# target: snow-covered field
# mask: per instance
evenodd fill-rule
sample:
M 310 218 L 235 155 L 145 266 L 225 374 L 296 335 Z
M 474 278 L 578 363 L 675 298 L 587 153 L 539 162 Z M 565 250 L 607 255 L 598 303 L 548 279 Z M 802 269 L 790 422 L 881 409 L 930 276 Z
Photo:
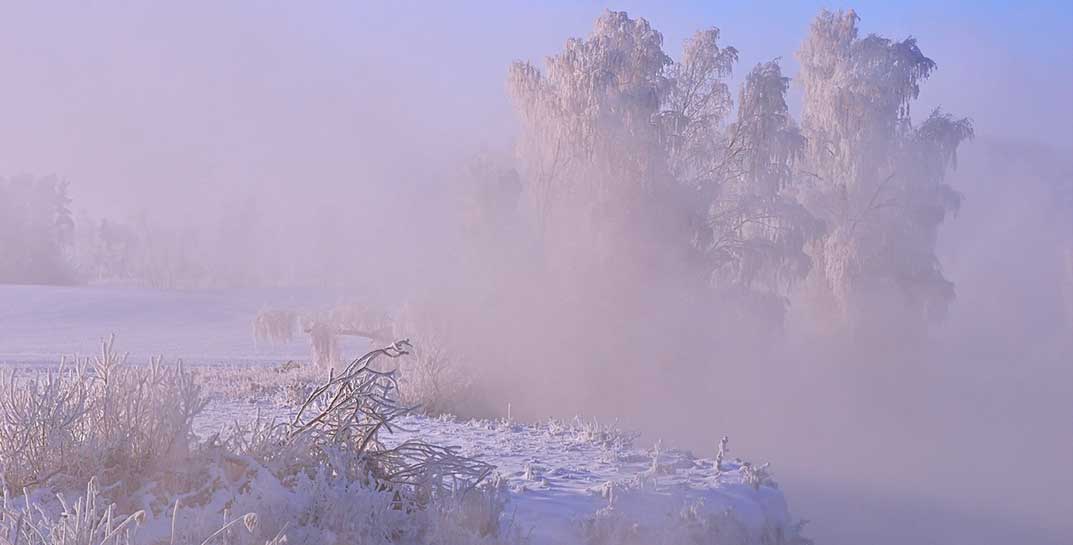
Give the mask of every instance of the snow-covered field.
M 159 355 L 197 365 L 234 364 L 271 364 L 308 357 L 310 349 L 305 337 L 283 345 L 260 346 L 255 342 L 251 326 L 254 316 L 263 307 L 309 307 L 333 304 L 333 296 L 321 291 L 289 289 L 249 289 L 192 291 L 103 286 L 74 287 L 0 285 L 0 364 L 48 365 L 56 363 L 61 356 L 95 354 L 102 339 L 116 333 L 123 350 L 129 352 L 132 363 L 146 362 L 151 355 Z M 366 348 L 365 342 L 354 341 L 344 347 L 348 353 Z
M 634 436 L 611 425 L 586 419 L 525 423 L 502 420 L 462 420 L 411 415 L 403 417 L 394 432 L 382 436 L 388 446 L 412 439 L 457 448 L 459 453 L 492 464 L 508 498 L 500 525 L 535 545 L 574 543 L 796 543 L 798 529 L 781 492 L 764 469 L 735 459 L 729 453 L 718 463 L 714 450 L 699 457 L 669 445 L 634 445 Z M 256 347 L 248 323 L 262 305 L 309 304 L 311 293 L 264 291 L 172 292 L 126 288 L 63 288 L 28 286 L 0 286 L 0 365 L 43 368 L 58 361 L 60 355 L 95 353 L 102 337 L 118 332 L 120 349 L 130 351 L 129 363 L 138 365 L 155 353 L 192 362 L 210 403 L 194 425 L 202 438 L 253 418 L 286 419 L 292 416 L 303 388 L 319 377 L 307 366 L 298 371 L 280 371 L 284 361 L 306 359 L 309 350 L 304 337 L 284 346 Z M 364 351 L 360 341 L 344 349 Z

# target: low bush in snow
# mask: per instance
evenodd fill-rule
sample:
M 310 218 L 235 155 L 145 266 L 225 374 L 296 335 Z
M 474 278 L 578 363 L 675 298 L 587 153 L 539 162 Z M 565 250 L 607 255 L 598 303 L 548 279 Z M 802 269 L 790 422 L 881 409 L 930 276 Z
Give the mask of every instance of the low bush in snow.
M 439 311 L 434 304 L 412 302 L 407 304 L 395 319 L 393 327 L 396 338 L 412 338 L 418 340 L 411 355 L 403 361 L 400 371 L 400 394 L 403 402 L 428 415 L 457 414 L 466 412 L 467 404 L 473 401 L 474 379 L 466 365 L 466 356 L 453 329 L 453 320 Z
M 308 334 L 311 345 L 310 368 L 344 368 L 340 355 L 340 336 L 362 337 L 375 342 L 391 342 L 385 339 L 411 338 L 420 340 L 409 351 L 407 357 L 392 366 L 399 378 L 398 391 L 401 401 L 420 413 L 434 415 L 465 413 L 473 397 L 474 382 L 472 373 L 467 369 L 465 351 L 455 329 L 456 317 L 446 314 L 444 305 L 431 300 L 418 298 L 404 305 L 396 315 L 390 315 L 368 304 L 348 303 L 317 311 L 300 312 L 280 309 L 263 309 L 253 319 L 254 338 L 260 343 L 284 343 L 292 341 L 296 329 Z M 278 382 L 267 376 L 267 383 L 257 382 L 258 388 Z
M 51 487 L 66 489 L 85 486 L 91 477 L 97 476 L 103 486 L 135 486 L 164 464 L 186 455 L 191 442 L 193 417 L 205 407 L 199 388 L 181 366 L 165 366 L 160 358 L 153 358 L 148 366 L 134 367 L 124 365 L 126 356 L 114 350 L 114 337 L 102 343 L 100 355 L 60 365 L 59 369 L 35 376 L 21 377 L 13 371 L 0 371 L 0 484 L 6 493 L 20 493 L 24 488 Z
M 375 359 L 405 356 L 411 346 L 403 341 L 365 355 L 311 389 L 289 422 L 239 422 L 231 431 L 200 440 L 192 432 L 193 418 L 206 404 L 193 376 L 178 366 L 164 366 L 158 358 L 146 367 L 127 366 L 109 339 L 96 359 L 79 361 L 42 376 L 1 375 L 0 464 L 4 496 L 0 517 L 0 545 L 84 545 L 254 543 L 314 543 L 471 545 L 515 542 L 499 525 L 506 497 L 499 480 L 488 479 L 493 467 L 445 448 L 413 440 L 388 447 L 380 439 L 408 409 L 397 401 L 398 383 L 395 372 L 376 370 Z M 64 495 L 82 495 L 70 502 Z

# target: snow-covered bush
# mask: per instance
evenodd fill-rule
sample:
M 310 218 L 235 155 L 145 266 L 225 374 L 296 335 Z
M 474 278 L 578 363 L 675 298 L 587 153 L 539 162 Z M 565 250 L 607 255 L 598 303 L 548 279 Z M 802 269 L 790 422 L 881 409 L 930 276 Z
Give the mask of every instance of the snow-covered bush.
M 95 479 L 91 479 L 86 488 L 86 493 L 72 504 L 65 501 L 62 495 L 57 496 L 63 509 L 57 517 L 52 517 L 43 509 L 26 501 L 21 508 L 14 505 L 9 496 L 5 495 L 0 506 L 0 545 L 133 545 L 138 543 L 137 534 L 147 519 L 146 511 L 137 511 L 128 515 L 119 515 L 116 511 L 116 505 L 103 503 Z M 167 542 L 173 545 L 206 545 L 223 536 L 231 537 L 232 528 L 240 530 L 244 527 L 251 534 L 255 532 L 259 519 L 255 513 L 247 513 L 239 517 L 232 518 L 203 539 L 188 540 L 181 538 L 173 517 Z M 282 534 L 277 534 L 274 538 L 264 541 L 265 545 L 281 545 L 287 541 Z M 178 514 L 178 503 L 172 517 Z
M 42 375 L 21 377 L 14 371 L 0 371 L 0 486 L 7 492 L 19 493 L 27 487 L 81 488 L 96 475 L 104 486 L 136 487 L 160 465 L 184 455 L 189 446 L 194 416 L 204 408 L 204 402 L 191 374 L 176 366 L 165 366 L 161 358 L 153 358 L 148 366 L 132 367 L 124 365 L 126 357 L 115 350 L 113 337 L 102 343 L 100 354 L 68 364 Z
M 610 424 L 600 422 L 594 417 L 590 419 L 584 419 L 579 416 L 575 416 L 572 429 L 576 434 L 578 441 L 599 444 L 607 448 L 625 448 L 630 447 L 640 434 L 636 432 L 619 428 L 617 421 Z
M 301 364 L 291 359 L 275 367 L 255 367 L 236 365 L 217 365 L 201 367 L 197 372 L 197 378 L 203 394 L 210 403 L 220 401 L 225 402 L 237 400 L 253 403 L 266 403 L 281 407 L 289 407 L 295 410 L 306 400 L 312 391 L 323 379 L 326 370 L 311 364 Z
M 158 358 L 146 367 L 126 366 L 110 340 L 104 343 L 101 355 L 37 378 L 4 374 L 0 438 L 0 475 L 4 476 L 4 501 L 0 515 L 0 544 L 77 545 L 281 543 L 284 536 L 308 543 L 476 545 L 516 542 L 499 524 L 506 498 L 500 481 L 484 482 L 493 467 L 447 448 L 412 440 L 388 446 L 379 434 L 393 430 L 393 420 L 408 411 L 398 400 L 395 372 L 375 370 L 373 361 L 382 356 L 393 358 L 408 354 L 405 340 L 360 357 L 338 373 L 333 372 L 306 396 L 292 421 L 238 423 L 231 432 L 201 440 L 192 433 L 192 418 L 206 403 L 191 373 L 163 366 Z M 72 504 L 63 494 L 82 494 L 86 495 Z
M 254 337 L 259 342 L 289 343 L 296 328 L 308 335 L 311 343 L 311 361 L 315 367 L 340 369 L 347 364 L 341 354 L 340 336 L 362 337 L 375 342 L 389 343 L 391 339 L 416 339 L 405 359 L 392 366 L 399 376 L 398 391 L 402 403 L 419 412 L 430 415 L 459 414 L 472 399 L 474 377 L 465 366 L 467 362 L 462 344 L 453 325 L 456 317 L 447 315 L 445 305 L 424 299 L 411 301 L 393 316 L 368 303 L 344 303 L 325 310 L 298 313 L 290 310 L 261 310 L 253 320 Z M 270 379 L 266 382 L 257 381 L 259 386 L 279 385 L 279 380 Z M 292 381 L 286 387 L 303 386 Z M 249 373 L 241 373 L 235 377 L 248 377 Z
M 253 332 L 255 341 L 259 343 L 286 343 L 292 341 L 298 321 L 298 316 L 296 312 L 286 309 L 262 309 L 256 316 L 253 323 Z
M 141 511 L 125 516 L 117 516 L 114 511 L 114 505 L 100 506 L 98 502 L 98 492 L 95 479 L 87 484 L 86 495 L 70 506 L 63 502 L 63 510 L 60 517 L 55 519 L 48 516 L 43 510 L 35 509 L 28 501 L 22 509 L 15 507 L 9 496 L 5 493 L 0 510 L 0 545 L 23 543 L 34 545 L 50 545 L 54 544 L 89 545 L 105 544 L 126 545 L 133 542 L 134 535 L 145 518 L 145 513 Z
M 380 431 L 392 431 L 394 420 L 408 413 L 410 409 L 398 401 L 398 381 L 394 371 L 379 371 L 374 368 L 378 356 L 397 358 L 409 354 L 410 344 L 406 341 L 399 341 L 386 348 L 374 350 L 353 362 L 337 374 L 332 371 L 327 381 L 312 391 L 291 422 L 255 426 L 249 434 L 235 434 L 235 451 L 245 454 L 256 454 L 259 459 L 291 465 L 277 465 L 272 468 L 288 474 L 320 467 L 328 468 L 333 474 L 361 483 L 375 482 L 388 487 L 409 489 L 415 502 L 424 503 L 435 496 L 469 490 L 491 474 L 492 467 L 476 460 L 457 456 L 452 449 L 409 440 L 390 448 L 380 441 Z
M 451 318 L 438 311 L 436 305 L 412 302 L 404 307 L 394 323 L 395 337 L 415 339 L 412 354 L 404 360 L 401 368 L 400 393 L 403 402 L 428 415 L 459 414 L 472 399 L 474 384 L 473 374 L 465 367 L 467 363 Z
M 300 541 L 322 543 L 499 543 L 499 521 L 504 505 L 504 493 L 498 481 L 482 484 L 493 468 L 479 461 L 457 455 L 454 450 L 413 440 L 390 446 L 381 441 L 380 432 L 393 430 L 394 420 L 410 412 L 398 399 L 398 381 L 393 370 L 379 370 L 378 357 L 396 358 L 410 354 L 411 344 L 401 340 L 384 349 L 371 351 L 312 389 L 291 421 L 282 423 L 258 421 L 236 428 L 221 450 L 246 462 L 245 474 L 269 473 L 280 493 L 275 499 L 257 501 L 250 507 L 271 516 L 272 521 L 297 521 L 287 533 Z M 244 505 L 248 495 L 242 487 L 232 489 L 228 503 Z M 283 528 L 265 528 L 264 538 Z

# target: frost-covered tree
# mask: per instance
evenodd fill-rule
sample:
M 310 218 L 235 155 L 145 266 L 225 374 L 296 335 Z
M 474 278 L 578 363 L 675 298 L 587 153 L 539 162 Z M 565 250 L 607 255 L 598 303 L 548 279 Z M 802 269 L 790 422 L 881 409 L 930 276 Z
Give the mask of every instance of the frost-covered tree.
M 662 51 L 662 37 L 645 19 L 631 19 L 623 12 L 607 12 L 598 19 L 589 38 L 568 40 L 563 51 L 548 58 L 544 72 L 528 62 L 516 62 L 510 69 L 508 86 L 523 124 L 518 153 L 525 184 L 525 202 L 542 236 L 556 249 L 567 249 L 572 261 L 577 255 L 594 254 L 598 261 L 644 246 L 640 235 L 650 232 L 653 207 L 659 207 L 669 181 L 665 156 L 654 121 L 670 84 L 665 72 L 672 60 Z
M 810 261 L 804 251 L 806 243 L 820 235 L 820 223 L 796 200 L 795 168 L 803 157 L 805 141 L 790 114 L 785 99 L 790 79 L 783 76 L 777 61 L 758 64 L 747 77 L 741 89 L 736 120 L 727 128 L 724 147 L 717 155 L 724 171 L 711 204 L 707 225 L 711 229 L 703 244 L 719 286 L 758 289 L 771 294 L 783 293 L 794 282 L 804 277 L 810 269 Z
M 136 256 L 140 246 L 136 233 L 128 226 L 118 222 L 102 219 L 97 226 L 87 221 L 80 224 L 79 229 L 84 233 L 88 233 L 88 237 L 80 237 L 83 243 L 90 245 L 90 251 L 83 255 L 89 261 L 82 267 L 90 280 L 129 280 L 135 276 Z
M 179 229 L 165 225 L 146 212 L 140 213 L 126 222 L 113 219 L 94 219 L 86 211 L 80 211 L 75 227 L 77 232 L 71 253 L 79 279 L 86 282 L 131 283 L 160 288 L 195 288 L 222 284 L 218 279 L 209 277 L 209 263 L 203 250 L 204 240 L 193 228 Z
M 527 202 L 545 236 L 545 247 L 572 244 L 571 262 L 578 262 L 577 255 L 596 254 L 600 263 L 630 263 L 633 269 L 650 268 L 653 263 L 686 265 L 689 276 L 710 281 L 722 293 L 735 296 L 760 294 L 782 297 L 788 285 L 810 270 L 803 246 L 818 233 L 817 221 L 795 200 L 794 170 L 804 153 L 804 140 L 784 101 L 788 83 L 775 61 L 759 65 L 742 87 L 736 118 L 728 80 L 739 55 L 735 48 L 719 44 L 720 31 L 714 27 L 699 31 L 686 42 L 680 60 L 674 61 L 662 51 L 662 36 L 643 19 L 630 19 L 625 13 L 607 12 L 598 19 L 589 38 L 568 40 L 564 51 L 549 58 L 545 72 L 528 63 L 515 63 L 508 83 L 523 124 L 518 155 Z
M 910 117 L 910 106 L 937 65 L 922 53 L 913 37 L 898 42 L 874 35 L 860 38 L 855 12 L 822 12 L 813 22 L 809 35 L 798 52 L 804 96 L 802 127 L 807 140 L 805 170 L 812 182 L 804 200 L 810 211 L 826 222 L 826 238 L 811 247 L 818 287 L 843 315 L 865 309 L 862 305 L 866 295 L 895 294 L 913 309 L 929 316 L 940 316 L 954 296 L 953 284 L 944 277 L 935 254 L 936 232 L 948 213 L 956 211 L 960 198 L 944 181 L 945 174 L 954 165 L 958 144 L 972 136 L 971 122 L 936 111 L 923 123 L 915 127 Z
M 745 79 L 736 109 L 726 82 L 738 57 L 736 48 L 720 45 L 718 29 L 702 30 L 688 40 L 677 63 L 662 50 L 662 36 L 645 21 L 614 11 L 602 15 L 587 38 L 569 40 L 563 51 L 549 58 L 544 71 L 528 63 L 514 63 L 508 83 L 522 122 L 517 157 L 526 208 L 536 220 L 545 250 L 563 251 L 571 265 L 595 256 L 595 263 L 628 263 L 641 270 L 655 263 L 689 263 L 697 277 L 710 279 L 720 293 L 745 294 L 750 305 L 758 294 L 783 301 L 793 283 L 811 274 L 820 290 L 845 315 L 864 301 L 862 294 L 897 294 L 915 312 L 938 316 L 953 297 L 953 285 L 944 278 L 934 252 L 937 228 L 958 205 L 959 195 L 944 182 L 960 143 L 973 134 L 970 122 L 936 111 L 921 124 L 911 122 L 910 105 L 935 67 L 911 38 L 897 42 L 876 36 L 858 37 L 856 14 L 821 12 L 798 55 L 805 94 L 802 124 L 795 123 L 786 104 L 788 81 L 775 61 L 758 65 Z
M 517 170 L 510 163 L 508 159 L 486 152 L 475 155 L 467 163 L 464 170 L 462 215 L 465 230 L 471 236 L 486 242 L 507 238 L 516 227 L 520 194 L 523 188 Z
M 673 64 L 669 70 L 670 86 L 659 116 L 660 135 L 669 152 L 669 161 L 674 175 L 679 182 L 702 192 L 720 184 L 727 174 L 729 154 L 724 152 L 730 145 L 725 136 L 723 125 L 732 108 L 731 92 L 726 82 L 738 57 L 738 51 L 732 47 L 719 47 L 718 42 L 720 32 L 716 27 L 696 32 L 685 44 L 681 61 Z
M 21 283 L 68 283 L 74 280 L 73 270 L 69 261 L 69 250 L 73 242 L 74 224 L 69 206 L 70 202 L 67 191 L 68 183 L 60 180 L 54 176 L 38 177 L 24 175 L 6 179 L 0 178 L 0 282 Z

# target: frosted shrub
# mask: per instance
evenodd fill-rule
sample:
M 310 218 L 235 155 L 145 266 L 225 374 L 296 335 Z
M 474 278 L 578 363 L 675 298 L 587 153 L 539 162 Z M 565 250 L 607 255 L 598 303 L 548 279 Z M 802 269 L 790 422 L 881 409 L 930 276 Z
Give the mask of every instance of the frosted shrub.
M 493 468 L 485 463 L 457 455 L 454 450 L 418 441 L 407 441 L 390 447 L 381 441 L 380 432 L 393 430 L 396 419 L 410 412 L 398 399 L 398 381 L 394 370 L 383 370 L 379 358 L 393 359 L 408 355 L 412 346 L 403 340 L 360 357 L 313 389 L 290 422 L 277 423 L 257 421 L 236 430 L 222 450 L 250 460 L 277 478 L 291 499 L 259 508 L 272 511 L 274 520 L 297 520 L 297 527 L 287 532 L 300 541 L 323 543 L 498 543 L 499 523 L 506 495 L 498 480 L 481 485 Z
M 198 369 L 197 377 L 203 393 L 210 402 L 239 400 L 262 403 L 269 403 L 284 407 L 298 408 L 305 401 L 315 385 L 322 381 L 326 369 L 309 364 L 301 365 L 291 359 L 277 367 L 222 366 L 202 367 Z
M 266 309 L 259 312 L 255 318 L 253 324 L 254 339 L 258 343 L 274 343 L 279 344 L 292 342 L 298 321 L 298 316 L 296 312 L 284 309 L 278 309 L 272 310 Z
M 70 505 L 58 494 L 63 509 L 57 517 L 50 517 L 44 509 L 26 500 L 23 506 L 17 508 L 6 494 L 0 509 L 0 545 L 134 545 L 141 542 L 136 537 L 147 520 L 147 513 L 141 510 L 125 516 L 117 514 L 116 504 L 107 504 L 100 495 L 95 479 L 91 479 L 84 495 Z M 232 537 L 232 528 L 239 531 L 243 528 L 252 535 L 258 526 L 258 518 L 253 512 L 233 518 L 202 539 L 187 540 L 179 536 L 173 518 L 168 541 L 171 545 L 208 545 L 215 542 L 222 536 Z M 266 545 L 281 545 L 287 541 L 281 534 L 262 542 Z
M 114 337 L 102 342 L 101 353 L 91 359 L 82 359 L 41 376 L 19 376 L 14 372 L 0 371 L 0 453 L 0 483 L 7 492 L 21 492 L 24 487 L 56 486 L 67 489 L 83 487 L 92 476 L 99 476 L 105 486 L 123 485 L 133 487 L 159 464 L 182 455 L 188 447 L 194 417 L 205 407 L 199 388 L 181 365 L 167 366 L 157 357 L 146 367 L 126 367 L 125 357 L 114 350 Z
M 76 545 L 126 545 L 134 543 L 134 536 L 145 519 L 145 514 L 142 510 L 124 517 L 116 514 L 114 505 L 100 505 L 96 481 L 91 479 L 86 489 L 86 495 L 70 506 L 60 497 L 64 509 L 57 520 L 47 516 L 44 511 L 30 504 L 28 500 L 21 509 L 15 506 L 6 493 L 0 508 L 0 545 L 23 543 L 30 545 L 49 545 L 53 544 Z
M 0 422 L 0 476 L 4 476 L 4 500 L 0 514 L 0 545 L 17 545 L 252 544 L 278 545 L 288 538 L 305 543 L 474 545 L 508 543 L 499 523 L 507 495 L 499 481 L 483 483 L 493 467 L 447 448 L 411 440 L 392 446 L 382 443 L 380 433 L 394 429 L 394 420 L 409 411 L 399 403 L 395 372 L 375 370 L 376 358 L 407 355 L 409 346 L 404 340 L 360 357 L 310 390 L 291 421 L 238 423 L 231 433 L 201 441 L 191 433 L 192 419 L 206 404 L 199 388 L 181 366 L 167 368 L 157 357 L 147 367 L 128 367 L 109 339 L 103 344 L 101 354 L 42 376 L 3 375 Z M 63 494 L 86 493 L 76 502 L 65 501 Z
M 619 428 L 616 422 L 609 424 L 599 422 L 596 418 L 586 419 L 576 415 L 571 425 L 563 429 L 563 423 L 557 423 L 555 427 L 549 425 L 549 429 L 561 429 L 566 433 L 573 434 L 577 442 L 584 443 L 598 444 L 609 450 L 628 448 L 632 446 L 635 440 L 639 437 L 639 433 Z
M 473 377 L 467 368 L 464 353 L 460 348 L 451 317 L 439 312 L 431 305 L 410 303 L 401 312 L 394 325 L 396 337 L 401 337 L 418 339 L 411 355 L 403 362 L 399 387 L 402 401 L 428 415 L 456 414 L 471 400 L 474 383 Z
M 771 477 L 769 469 L 770 463 L 764 463 L 760 465 L 755 465 L 748 463 L 743 463 L 741 467 L 744 482 L 758 491 L 761 485 L 774 487 L 778 486 Z
M 503 495 L 490 485 L 460 496 L 443 498 L 421 510 L 399 509 L 396 492 L 344 480 L 319 469 L 313 477 L 300 476 L 291 486 L 219 496 L 240 513 L 253 506 L 257 511 L 234 516 L 216 511 L 217 503 L 200 507 L 174 503 L 172 508 L 156 515 L 145 509 L 126 515 L 120 514 L 115 505 L 107 503 L 92 481 L 84 497 L 65 505 L 55 514 L 36 504 L 8 499 L 0 507 L 0 545 L 281 545 L 285 543 L 306 543 L 324 545 L 499 545 L 524 543 L 517 535 L 499 527 Z
M 383 349 L 374 350 L 354 361 L 338 374 L 332 373 L 327 382 L 314 390 L 287 428 L 287 442 L 302 442 L 313 457 L 339 474 L 359 478 L 366 474 L 379 482 L 411 489 L 419 502 L 433 495 L 447 491 L 455 492 L 472 488 L 490 474 L 492 466 L 455 455 L 451 449 L 411 440 L 390 448 L 380 442 L 379 431 L 391 431 L 395 420 L 411 411 L 398 402 L 398 381 L 394 371 L 376 371 L 373 366 L 379 356 L 395 358 L 409 354 L 410 343 L 404 340 Z
M 259 342 L 285 343 L 292 341 L 292 334 L 296 327 L 309 336 L 311 347 L 311 360 L 315 367 L 340 369 L 347 364 L 341 352 L 340 338 L 346 336 L 364 338 L 377 343 L 390 343 L 392 338 L 415 338 L 421 341 L 408 350 L 407 357 L 394 367 L 399 375 L 398 392 L 402 403 L 428 415 L 455 414 L 469 402 L 475 381 L 465 366 L 466 358 L 453 325 L 456 318 L 444 312 L 444 306 L 425 300 L 408 303 L 397 316 L 391 316 L 372 305 L 355 303 L 340 304 L 325 310 L 303 313 L 281 310 L 261 310 L 253 321 L 254 338 Z M 272 385 L 280 381 L 268 380 Z

